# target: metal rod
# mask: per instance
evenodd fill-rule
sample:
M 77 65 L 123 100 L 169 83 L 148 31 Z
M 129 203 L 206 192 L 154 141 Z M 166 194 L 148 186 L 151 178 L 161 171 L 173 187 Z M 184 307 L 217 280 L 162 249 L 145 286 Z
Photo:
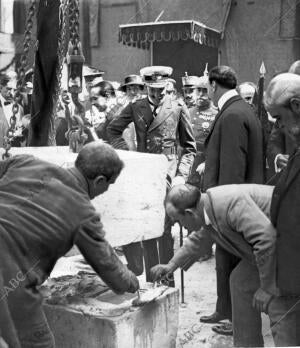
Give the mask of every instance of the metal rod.
M 181 303 L 184 303 L 184 272 L 181 268 Z M 180 228 L 180 247 L 182 247 L 183 243 L 183 229 L 181 224 L 179 224 Z

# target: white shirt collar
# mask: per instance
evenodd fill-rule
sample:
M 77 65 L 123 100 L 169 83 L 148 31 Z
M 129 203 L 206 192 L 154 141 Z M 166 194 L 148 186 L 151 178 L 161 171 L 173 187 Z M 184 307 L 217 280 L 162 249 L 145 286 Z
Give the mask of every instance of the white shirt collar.
M 205 222 L 206 225 L 211 225 L 211 222 L 205 210 L 206 209 L 203 209 Z
M 221 110 L 227 101 L 233 97 L 238 95 L 238 93 L 235 89 L 231 89 L 233 90 L 230 90 L 224 93 L 220 99 L 219 99 L 218 103 L 218 107 L 219 111 Z

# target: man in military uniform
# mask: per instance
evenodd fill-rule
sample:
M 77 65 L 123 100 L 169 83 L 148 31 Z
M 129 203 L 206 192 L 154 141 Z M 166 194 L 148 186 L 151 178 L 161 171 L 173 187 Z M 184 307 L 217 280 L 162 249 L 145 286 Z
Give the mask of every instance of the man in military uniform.
M 218 110 L 212 105 L 212 103 L 208 97 L 208 78 L 206 70 L 203 76 L 198 78 L 195 76 L 187 76 L 182 77 L 183 89 L 185 100 L 189 106 L 189 111 L 197 148 L 197 153 L 194 161 L 189 179 L 189 183 L 196 186 L 200 189 L 201 187 L 201 177 L 197 171 L 199 165 L 204 162 L 204 143 L 206 138 L 209 133 Z
M 142 152 L 166 155 L 169 162 L 167 181 L 169 187 L 180 183 L 184 183 L 188 178 L 190 171 L 196 152 L 196 148 L 189 112 L 184 102 L 173 99 L 165 93 L 166 84 L 173 70 L 171 67 L 152 66 L 141 69 L 140 73 L 143 78 L 147 88 L 147 97 L 135 101 L 131 103 L 116 117 L 112 120 L 107 129 L 108 139 L 115 148 L 128 149 L 126 143 L 122 137 L 122 133 L 130 122 L 134 122 L 137 138 L 137 151 Z M 170 220 L 166 217 L 164 235 L 158 239 L 159 245 L 159 255 L 158 257 L 157 243 L 156 239 L 148 240 L 143 242 L 144 253 L 146 272 L 146 279 L 151 281 L 150 272 L 150 268 L 160 262 L 169 261 L 172 257 L 174 253 L 173 248 L 174 242 L 171 233 L 171 225 Z M 137 255 L 140 248 L 139 244 L 135 243 L 124 247 L 125 256 L 132 257 Z M 143 272 L 143 266 L 142 257 L 134 264 L 139 267 L 134 270 L 137 274 Z M 177 149 L 179 145 L 182 149 L 182 156 L 178 162 Z M 129 268 L 133 270 L 130 264 L 129 260 Z

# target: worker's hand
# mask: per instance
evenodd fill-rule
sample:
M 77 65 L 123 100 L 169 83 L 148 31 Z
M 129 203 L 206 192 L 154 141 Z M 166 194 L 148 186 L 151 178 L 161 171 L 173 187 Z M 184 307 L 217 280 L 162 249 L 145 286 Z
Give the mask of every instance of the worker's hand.
M 196 167 L 196 172 L 200 175 L 202 175 L 204 173 L 205 169 L 205 162 L 204 162 L 200 164 L 199 164 L 197 168 Z
M 278 168 L 281 169 L 285 167 L 286 167 L 287 163 L 288 163 L 289 155 L 282 154 L 278 154 L 276 159 L 276 163 Z
M 252 304 L 254 308 L 261 312 L 267 313 L 268 309 L 268 306 L 274 296 L 265 291 L 261 288 L 259 288 L 254 295 Z
M 165 276 L 169 273 L 172 273 L 172 270 L 171 265 L 167 264 L 159 264 L 151 268 L 150 273 L 151 278 L 153 282 L 160 280 L 161 278 Z
M 129 271 L 129 288 L 128 286 L 127 292 L 134 293 L 140 288 L 139 283 L 139 282 L 136 276 L 133 272 Z
M 177 185 L 184 184 L 185 184 L 185 179 L 181 176 L 175 176 L 172 180 L 171 187 L 173 187 Z

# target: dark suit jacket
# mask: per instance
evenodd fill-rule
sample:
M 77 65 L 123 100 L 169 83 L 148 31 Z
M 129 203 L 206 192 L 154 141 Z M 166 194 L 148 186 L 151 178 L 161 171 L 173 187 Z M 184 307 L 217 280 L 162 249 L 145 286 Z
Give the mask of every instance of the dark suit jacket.
M 277 278 L 278 286 L 283 294 L 294 295 L 300 295 L 300 150 L 295 155 L 291 156 L 287 166 L 282 172 L 279 180 L 274 190 L 271 206 L 271 219 L 278 232 L 277 249 Z
M 141 152 L 161 154 L 165 154 L 169 161 L 169 167 L 168 174 L 171 179 L 176 175 L 180 175 L 187 179 L 196 153 L 196 147 L 188 110 L 185 104 L 178 100 L 171 100 L 171 98 L 166 98 L 157 116 L 153 119 L 152 111 L 147 97 L 131 103 L 117 116 L 111 121 L 107 129 L 107 133 L 109 141 L 114 147 L 124 149 L 129 149 L 121 135 L 130 122 L 134 122 L 137 140 L 137 151 Z M 177 147 L 179 144 L 182 148 L 182 155 L 178 164 L 177 162 Z
M 291 137 L 284 129 L 279 127 L 277 122 L 274 123 L 268 142 L 267 151 L 267 158 L 269 167 L 271 171 L 271 175 L 275 175 L 275 168 L 274 161 L 277 155 L 280 154 L 286 154 L 290 155 L 295 151 L 296 147 L 295 143 Z
M 226 102 L 222 109 L 217 115 L 213 126 L 206 140 L 206 154 L 204 178 L 204 190 L 215 186 L 228 184 L 251 183 L 263 184 L 263 147 L 262 130 L 258 119 L 249 105 L 243 101 L 240 96 L 234 96 Z

